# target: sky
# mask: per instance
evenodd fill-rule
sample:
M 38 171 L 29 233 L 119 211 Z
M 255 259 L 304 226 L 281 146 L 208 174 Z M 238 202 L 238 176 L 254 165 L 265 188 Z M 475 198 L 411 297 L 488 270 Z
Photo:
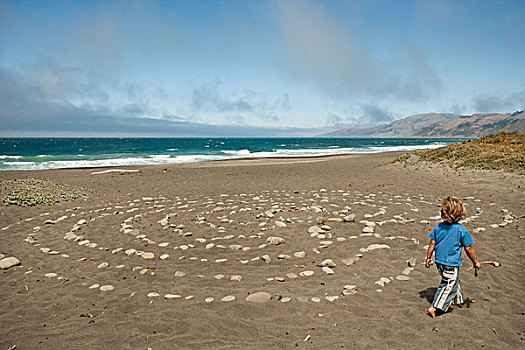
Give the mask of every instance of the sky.
M 341 127 L 366 127 L 386 123 L 415 114 L 434 112 L 466 114 L 525 110 L 525 0 L 426 0 L 236 1 L 0 1 L 0 136 L 212 136 L 223 135 L 234 136 L 309 135 Z

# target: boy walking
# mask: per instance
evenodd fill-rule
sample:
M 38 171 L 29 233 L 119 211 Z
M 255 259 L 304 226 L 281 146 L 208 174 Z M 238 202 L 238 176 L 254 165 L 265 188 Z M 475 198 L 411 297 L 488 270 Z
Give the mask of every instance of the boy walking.
M 449 308 L 456 308 L 459 304 L 463 303 L 463 295 L 459 278 L 459 269 L 462 265 L 461 254 L 463 248 L 476 269 L 481 268 L 481 264 L 477 259 L 474 251 L 472 245 L 474 241 L 467 229 L 458 222 L 466 216 L 466 209 L 462 202 L 456 197 L 448 197 L 442 201 L 441 217 L 444 221 L 437 225 L 429 235 L 430 239 L 425 266 L 430 267 L 432 253 L 435 251 L 435 259 L 436 265 L 441 276 L 441 281 L 436 293 L 431 307 L 427 310 L 429 315 L 434 318 L 438 309 L 445 313 Z

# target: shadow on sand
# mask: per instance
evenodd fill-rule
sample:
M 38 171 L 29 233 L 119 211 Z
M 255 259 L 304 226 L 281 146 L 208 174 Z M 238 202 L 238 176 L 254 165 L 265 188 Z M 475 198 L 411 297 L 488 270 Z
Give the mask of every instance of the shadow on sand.
M 427 300 L 430 305 L 433 302 L 435 293 L 436 293 L 437 289 L 437 287 L 430 287 L 426 289 L 419 291 L 419 294 L 420 298 L 423 298 Z M 476 302 L 469 298 L 465 298 L 463 303 L 460 306 L 460 308 L 470 308 L 472 304 Z M 435 315 L 439 315 L 444 314 L 439 311 Z M 451 309 L 450 309 L 446 312 L 450 312 L 453 310 Z

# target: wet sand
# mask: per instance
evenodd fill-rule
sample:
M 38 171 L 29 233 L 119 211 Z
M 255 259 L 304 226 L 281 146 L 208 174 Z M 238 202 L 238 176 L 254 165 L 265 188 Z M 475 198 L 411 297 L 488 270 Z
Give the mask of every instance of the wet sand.
M 92 173 L 115 168 L 0 172 L 0 179 L 36 178 L 89 188 L 88 197 L 47 207 L 0 207 L 0 253 L 18 258 L 22 264 L 0 272 L 0 349 L 74 349 L 87 347 L 97 349 L 306 349 L 364 348 L 413 349 L 481 348 L 516 349 L 525 347 L 525 303 L 524 250 L 525 182 L 523 176 L 489 171 L 457 171 L 441 166 L 406 167 L 390 163 L 399 153 L 389 153 L 294 159 L 258 159 L 155 166 L 119 167 L 139 172 Z M 474 248 L 480 260 L 500 261 L 501 268 L 485 265 L 477 278 L 465 269 L 471 264 L 463 253 L 462 285 L 467 301 L 463 307 L 431 320 L 425 313 L 440 279 L 435 267 L 424 268 L 428 232 L 438 223 L 440 199 L 451 194 L 462 198 L 467 207 L 466 225 L 476 242 Z M 264 292 L 261 303 L 252 303 L 245 299 L 256 292 Z M 412 269 L 408 266 L 409 259 L 417 259 Z

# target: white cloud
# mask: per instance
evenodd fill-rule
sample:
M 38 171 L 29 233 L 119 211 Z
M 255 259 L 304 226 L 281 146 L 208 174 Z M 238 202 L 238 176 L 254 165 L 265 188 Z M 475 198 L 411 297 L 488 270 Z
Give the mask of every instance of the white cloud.
M 366 42 L 362 42 L 359 36 L 350 31 L 350 27 L 328 12 L 319 4 L 307 1 L 278 1 L 273 15 L 281 36 L 281 48 L 288 59 L 287 69 L 298 79 L 304 79 L 322 88 L 328 95 L 339 98 L 350 95 L 376 98 L 393 98 L 408 101 L 422 101 L 439 92 L 441 88 L 441 81 L 427 57 L 418 48 L 407 48 L 402 56 L 391 57 L 387 59 L 376 57 Z M 348 20 L 353 20 L 350 13 Z

